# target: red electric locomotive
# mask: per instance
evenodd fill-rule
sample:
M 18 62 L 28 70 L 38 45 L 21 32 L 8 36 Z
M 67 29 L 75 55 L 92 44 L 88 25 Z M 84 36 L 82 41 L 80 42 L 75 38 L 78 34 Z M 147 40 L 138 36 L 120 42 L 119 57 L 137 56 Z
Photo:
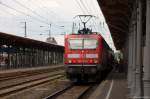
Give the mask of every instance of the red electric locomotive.
M 65 53 L 64 60 L 65 58 L 65 63 L 67 78 L 74 82 L 82 81 L 91 82 L 99 81 L 101 79 L 105 72 L 106 71 L 111 69 L 110 62 L 110 52 L 112 52 L 112 51 L 103 38 L 99 33 L 93 32 L 87 28 L 84 27 L 83 30 L 79 30 L 78 34 L 70 34 L 65 36 Z

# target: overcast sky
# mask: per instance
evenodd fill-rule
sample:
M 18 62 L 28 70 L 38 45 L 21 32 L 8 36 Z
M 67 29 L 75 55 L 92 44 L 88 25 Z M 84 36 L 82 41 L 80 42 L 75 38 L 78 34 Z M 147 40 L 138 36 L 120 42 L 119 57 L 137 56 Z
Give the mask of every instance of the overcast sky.
M 51 24 L 51 35 L 57 39 L 58 44 L 63 45 L 63 35 L 60 35 L 64 33 L 69 34 L 72 32 L 72 26 L 73 22 L 76 22 L 76 20 L 72 18 L 77 15 L 84 14 L 90 14 L 96 16 L 90 23 L 93 31 L 100 32 L 101 34 L 113 49 L 114 49 L 114 45 L 110 35 L 110 33 L 104 18 L 97 2 L 97 0 L 0 0 L 0 32 L 3 32 L 11 34 L 20 36 L 24 36 L 24 22 L 28 23 L 27 24 L 27 37 L 30 38 L 43 41 L 48 37 L 49 24 Z M 39 34 L 44 34 L 42 35 Z

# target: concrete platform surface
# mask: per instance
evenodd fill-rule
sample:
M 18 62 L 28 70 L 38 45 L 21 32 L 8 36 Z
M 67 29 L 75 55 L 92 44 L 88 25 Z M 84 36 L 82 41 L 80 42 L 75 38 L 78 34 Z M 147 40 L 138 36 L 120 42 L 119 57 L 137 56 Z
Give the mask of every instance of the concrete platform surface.
M 90 99 L 128 99 L 128 95 L 127 82 L 126 78 L 125 73 L 111 72 L 107 78 L 101 83 L 95 91 L 89 98 Z
M 43 66 L 33 67 L 24 68 L 12 69 L 4 70 L 0 70 L 0 76 L 2 74 L 9 73 L 20 72 L 31 71 L 36 70 L 47 69 L 59 67 L 63 67 L 63 65 L 61 64 L 59 65 Z

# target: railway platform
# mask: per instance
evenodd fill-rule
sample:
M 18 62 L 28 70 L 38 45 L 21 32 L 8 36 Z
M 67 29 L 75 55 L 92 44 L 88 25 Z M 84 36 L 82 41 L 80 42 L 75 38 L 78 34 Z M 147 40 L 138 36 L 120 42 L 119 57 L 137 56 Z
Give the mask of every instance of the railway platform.
M 51 70 L 52 71 L 56 70 L 63 69 L 63 65 L 61 64 L 58 65 L 44 66 L 35 67 L 25 68 L 9 69 L 7 70 L 0 70 L 0 78 L 2 78 L 10 76 L 14 76 L 18 75 L 19 77 L 19 75 L 28 73 L 29 74 L 30 73 L 31 74 L 35 72 L 37 72 L 37 73 L 45 71 L 45 72 Z
M 125 75 L 126 75 L 125 73 L 121 73 L 113 71 L 114 72 L 111 72 L 107 78 L 101 83 L 89 98 L 90 99 L 128 99 L 128 93 L 127 84 L 127 80 Z
M 0 70 L 0 75 L 3 74 L 7 73 L 5 74 L 9 73 L 20 72 L 30 71 L 43 70 L 50 69 L 58 67 L 63 67 L 63 64 L 58 64 L 60 65 L 56 64 L 58 65 L 53 65 L 49 66 L 51 65 L 47 66 L 43 66 L 33 67 L 23 68 L 9 69 L 4 70 Z

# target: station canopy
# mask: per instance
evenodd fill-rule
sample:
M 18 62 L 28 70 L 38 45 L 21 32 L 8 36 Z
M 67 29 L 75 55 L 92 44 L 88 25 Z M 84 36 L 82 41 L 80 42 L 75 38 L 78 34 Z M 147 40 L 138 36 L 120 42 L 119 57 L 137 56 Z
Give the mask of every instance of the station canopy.
M 114 42 L 117 49 L 122 49 L 123 45 L 125 44 L 125 40 L 128 32 L 130 19 L 131 17 L 132 9 L 134 0 L 97 0 L 103 13 L 109 28 Z
M 21 46 L 19 47 L 23 46 L 21 47 L 36 48 L 47 49 L 51 49 L 56 50 L 54 49 L 61 50 L 63 51 L 64 50 L 64 46 L 59 45 L 55 44 L 53 44 L 41 41 L 31 39 L 17 36 L 1 32 L 0 33 L 0 45 L 6 44 L 6 45 Z

